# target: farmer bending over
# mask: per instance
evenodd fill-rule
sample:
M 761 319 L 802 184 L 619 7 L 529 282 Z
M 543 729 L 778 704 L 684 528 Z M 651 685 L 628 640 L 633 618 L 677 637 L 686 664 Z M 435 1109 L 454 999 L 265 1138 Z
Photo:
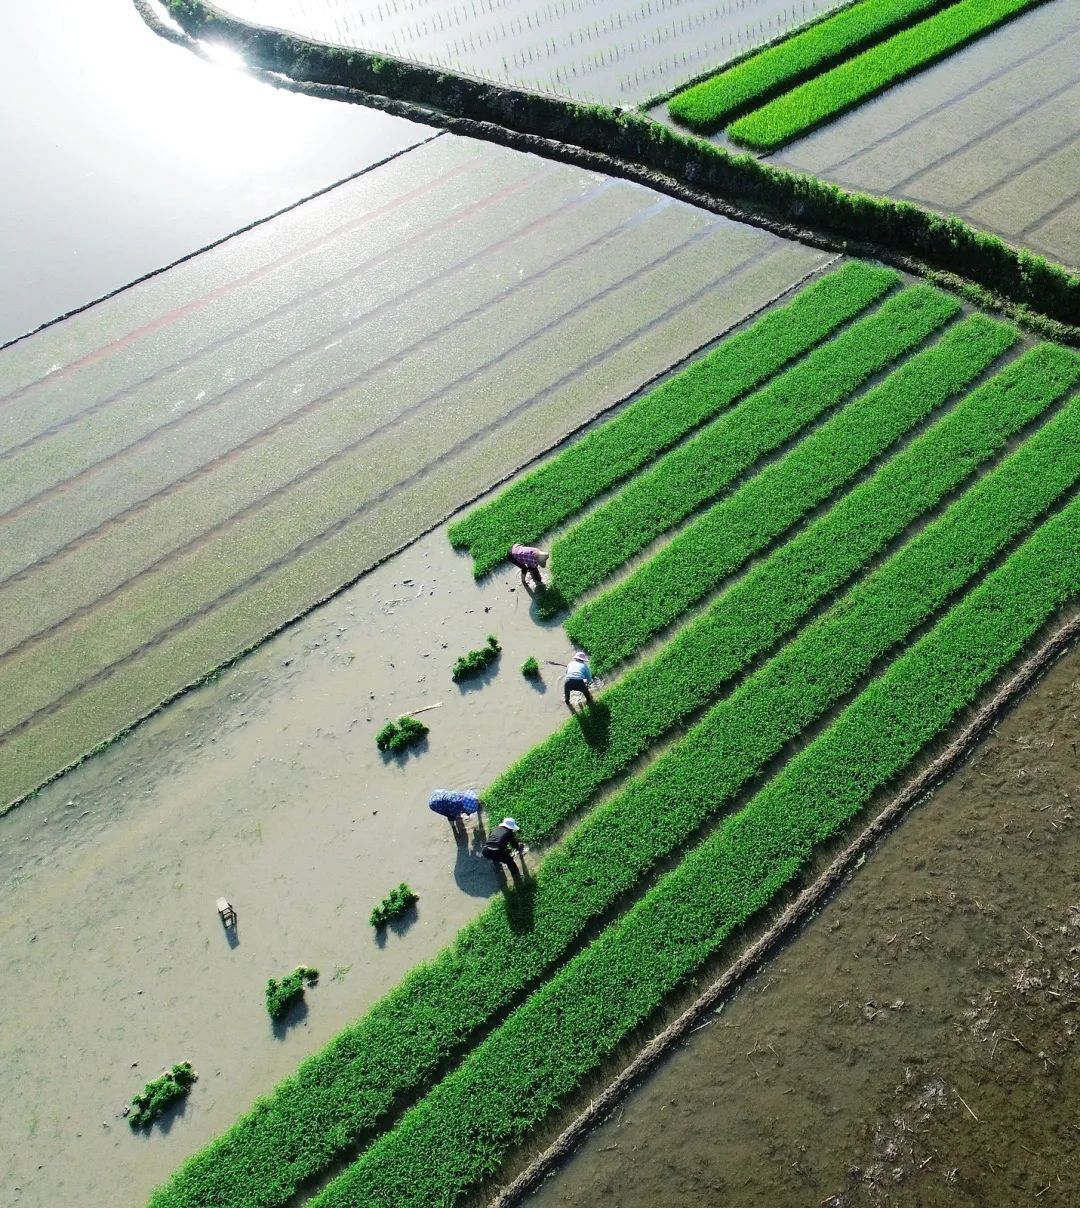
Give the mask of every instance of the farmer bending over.
M 564 692 L 564 699 L 567 706 L 571 707 L 571 692 L 579 692 L 584 696 L 587 704 L 591 706 L 593 702 L 589 689 L 589 685 L 594 680 L 586 653 L 579 650 L 567 666 L 565 675 Z
M 521 544 L 516 544 L 511 547 L 508 559 L 521 570 L 522 585 L 527 586 L 527 576 L 531 575 L 537 588 L 543 588 L 543 581 L 539 567 L 546 566 L 549 556 L 547 552 Z
M 472 790 L 454 791 L 440 789 L 433 792 L 429 800 L 429 808 L 434 812 L 448 819 L 452 829 L 456 831 L 464 824 L 465 819 L 476 816 L 481 803 L 476 793 Z
M 518 872 L 510 848 L 519 853 L 524 852 L 524 846 L 518 837 L 519 825 L 513 818 L 507 817 L 491 831 L 482 849 L 483 858 L 500 863 L 510 868 L 514 873 Z

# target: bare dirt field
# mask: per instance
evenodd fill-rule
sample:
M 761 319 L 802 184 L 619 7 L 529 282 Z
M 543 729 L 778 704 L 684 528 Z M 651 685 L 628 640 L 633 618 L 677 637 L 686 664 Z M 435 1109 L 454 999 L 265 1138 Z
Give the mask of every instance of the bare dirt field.
M 258 640 L 754 311 L 825 263 L 827 256 L 621 182 L 484 144 L 443 135 L 281 217 L 0 352 L 0 806 L 13 800 L 195 679 Z
M 404 970 L 437 951 L 501 889 L 494 867 L 478 857 L 479 831 L 460 844 L 426 803 L 434 787 L 479 787 L 565 719 L 559 669 L 543 662 L 569 657 L 561 630 L 536 624 L 516 571 L 473 583 L 470 560 L 451 551 L 444 531 L 437 530 L 247 658 L 9 814 L 0 825 L 0 950 L 9 998 L 0 1019 L 0 1146 L 6 1156 L 0 1201 L 22 1205 L 114 1208 L 142 1203 L 153 1186 L 399 980 Z M 200 1078 L 182 1109 L 147 1136 L 133 1133 L 119 1111 L 146 1080 L 182 1057 L 192 1059 Z M 303 963 L 319 968 L 320 982 L 284 1028 L 272 1027 L 263 1003 L 264 983 Z M 431 729 L 424 746 L 406 757 L 385 758 L 376 751 L 374 733 L 389 716 L 441 702 L 422 716 Z M 367 919 L 372 906 L 403 879 L 420 894 L 417 910 L 379 939 Z M 449 678 L 454 658 L 482 642 L 494 632 L 505 648 L 492 673 L 458 687 Z M 238 910 L 237 943 L 231 945 L 214 908 L 223 894 Z M 533 686 L 518 670 L 529 654 L 542 661 L 542 683 Z
M 1080 830 L 1075 813 L 1080 790 L 1080 653 L 1074 648 L 974 752 L 955 776 L 915 810 L 792 943 L 764 967 L 715 1018 L 663 1064 L 528 1202 L 543 1205 L 765 1204 L 1006 1206 L 1029 1202 L 1063 1207 L 1076 1203 L 1080 1090 L 1075 1056 L 1080 1010 Z
M 810 172 L 851 188 L 913 200 L 965 219 L 1072 266 L 1080 266 L 1080 87 L 1075 66 L 1080 49 L 1080 7 L 1068 0 L 1052 0 L 771 157 L 784 166 Z

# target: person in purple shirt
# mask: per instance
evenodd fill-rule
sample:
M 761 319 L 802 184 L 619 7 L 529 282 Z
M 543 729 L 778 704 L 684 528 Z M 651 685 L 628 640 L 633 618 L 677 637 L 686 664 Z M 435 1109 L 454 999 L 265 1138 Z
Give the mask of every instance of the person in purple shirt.
M 537 588 L 545 586 L 539 568 L 546 565 L 549 557 L 548 552 L 521 544 L 516 544 L 511 547 L 509 554 L 509 560 L 521 570 L 522 585 L 528 587 L 527 576 L 532 576 Z

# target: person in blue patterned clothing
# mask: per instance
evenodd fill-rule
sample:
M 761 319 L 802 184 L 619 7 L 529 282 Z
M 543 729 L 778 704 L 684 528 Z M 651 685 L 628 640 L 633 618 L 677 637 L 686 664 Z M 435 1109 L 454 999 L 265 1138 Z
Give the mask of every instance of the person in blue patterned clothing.
M 434 812 L 448 819 L 452 830 L 457 832 L 463 828 L 466 819 L 474 817 L 478 814 L 481 803 L 477 793 L 471 790 L 457 791 L 438 789 L 433 792 L 429 800 L 429 808 Z

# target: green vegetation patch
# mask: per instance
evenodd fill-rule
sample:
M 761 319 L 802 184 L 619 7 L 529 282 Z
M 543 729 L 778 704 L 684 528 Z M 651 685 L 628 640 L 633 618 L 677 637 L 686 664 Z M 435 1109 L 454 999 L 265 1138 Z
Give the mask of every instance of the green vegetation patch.
M 403 715 L 395 721 L 388 721 L 379 731 L 376 736 L 376 745 L 379 750 L 397 754 L 422 741 L 430 730 L 425 724 L 408 715 Z
M 372 909 L 369 920 L 372 926 L 381 929 L 393 920 L 402 916 L 418 901 L 420 897 L 403 881 Z
M 1080 382 L 1080 355 L 1048 343 L 1032 349 L 964 399 L 938 423 L 732 587 L 649 662 L 630 673 L 600 697 L 594 710 L 602 724 L 593 730 L 574 719 L 519 760 L 493 783 L 483 796 L 493 811 L 514 807 L 538 840 L 546 837 L 582 806 L 605 781 L 622 772 L 658 738 L 713 699 L 728 681 L 789 632 L 816 606 L 877 556 L 927 509 L 934 507 L 980 466 L 1001 452 L 1009 439 Z
M 964 389 L 1019 338 L 1015 330 L 976 314 L 945 334 L 940 341 L 894 371 L 883 383 L 852 401 L 840 413 L 746 483 L 741 489 L 712 507 L 624 581 L 580 608 L 565 627 L 573 642 L 589 651 L 598 670 L 608 670 L 674 622 L 735 570 L 843 486 L 941 404 Z
M 599 584 L 628 559 L 721 492 L 761 458 L 793 438 L 804 427 L 836 405 L 960 312 L 959 302 L 930 286 L 917 284 L 886 300 L 879 310 L 855 324 L 682 445 L 668 453 L 554 542 L 551 552 L 552 591 L 570 601 Z
M 733 123 L 728 132 L 734 140 L 758 150 L 772 150 L 804 134 L 951 53 L 1044 0 L 960 0 L 956 4 L 797 87 Z
M 313 1208 L 363 1204 L 448 1205 L 496 1170 L 504 1155 L 557 1106 L 742 924 L 773 899 L 809 863 L 818 844 L 835 835 L 977 696 L 1063 603 L 1080 591 L 1080 501 L 1074 501 L 862 693 L 834 724 L 659 883 L 631 911 L 537 991 L 397 1125 L 312 1201 Z M 724 775 L 729 754 L 720 745 L 701 745 L 690 781 L 696 793 L 707 798 Z
M 523 663 L 521 669 L 522 674 L 525 678 L 532 679 L 536 679 L 540 677 L 540 669 L 539 664 L 535 657 L 530 656 Z
M 265 994 L 266 1007 L 271 1018 L 276 1020 L 285 1014 L 296 1001 L 303 997 L 305 986 L 313 986 L 318 979 L 319 974 L 317 969 L 301 965 L 279 980 L 272 978 L 268 979 Z
M 495 660 L 501 652 L 501 647 L 494 635 L 488 635 L 485 646 L 478 650 L 469 651 L 457 659 L 452 670 L 452 679 L 456 682 L 476 677 L 484 672 Z
M 156 1078 L 146 1083 L 142 1091 L 133 1097 L 127 1118 L 132 1129 L 147 1128 L 167 1110 L 170 1105 L 188 1094 L 192 1085 L 198 1076 L 190 1061 L 183 1061 L 175 1064 Z
M 1061 432 L 1047 426 L 1034 453 L 1029 442 L 904 550 L 723 702 L 640 778 L 591 814 L 542 864 L 530 885 L 495 902 L 435 960 L 414 970 L 394 990 L 202 1153 L 191 1158 L 151 1202 L 157 1208 L 240 1202 L 263 1206 L 287 1204 L 300 1182 L 326 1167 L 355 1137 L 376 1127 L 402 1096 L 425 1085 L 435 1070 L 564 953 L 590 922 L 604 913 L 663 857 L 680 847 L 794 735 L 859 680 L 883 650 L 897 643 L 976 572 L 1054 494 L 1065 474 Z M 1080 448 L 1074 443 L 1074 475 L 1080 471 Z M 1080 422 L 1079 407 L 1072 413 L 1074 441 Z M 700 775 L 720 763 L 719 774 Z
M 854 261 L 799 292 L 792 301 L 769 312 L 676 376 L 627 407 L 624 411 L 450 526 L 449 535 L 454 548 L 468 548 L 474 557 L 474 572 L 479 578 L 506 559 L 512 543 L 534 541 L 585 507 L 591 500 L 635 472 L 695 428 L 732 405 L 794 359 L 803 355 L 899 283 L 900 277 L 892 271 Z
M 668 106 L 671 117 L 695 132 L 710 134 L 721 127 L 726 121 L 786 90 L 941 7 L 952 0 L 865 0 L 817 22 L 674 96 Z

